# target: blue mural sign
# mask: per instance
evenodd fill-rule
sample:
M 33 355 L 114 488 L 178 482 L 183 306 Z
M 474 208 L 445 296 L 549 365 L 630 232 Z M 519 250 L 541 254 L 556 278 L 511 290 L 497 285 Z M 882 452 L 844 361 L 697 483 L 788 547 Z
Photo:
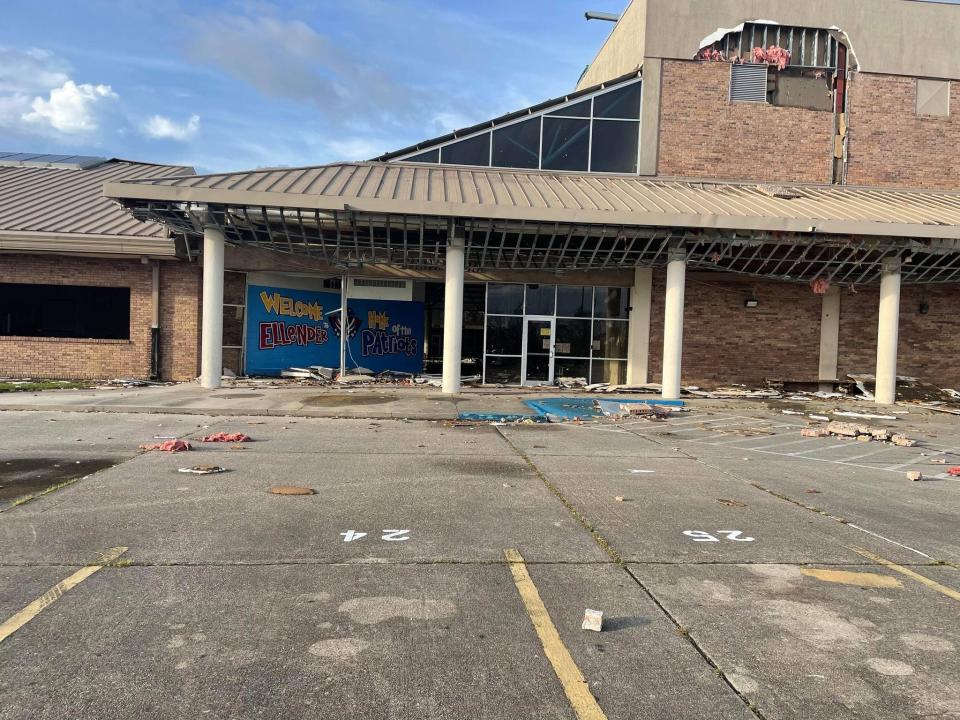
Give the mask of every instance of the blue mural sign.
M 314 365 L 339 367 L 340 339 L 340 294 L 333 293 L 250 285 L 248 289 L 247 314 L 246 372 L 251 375 L 278 375 L 284 369 Z M 423 368 L 424 305 L 417 302 L 352 299 L 348 301 L 347 343 L 347 368 L 366 367 L 375 372 L 390 370 L 417 373 Z

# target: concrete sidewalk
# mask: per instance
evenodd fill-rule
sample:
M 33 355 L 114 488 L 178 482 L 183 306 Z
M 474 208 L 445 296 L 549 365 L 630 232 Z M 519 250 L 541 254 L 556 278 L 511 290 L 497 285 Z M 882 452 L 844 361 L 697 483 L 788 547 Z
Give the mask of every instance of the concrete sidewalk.
M 52 390 L 0 394 L 0 410 L 36 410 L 78 412 L 110 412 L 176 414 L 332 417 L 427 420 L 453 420 L 462 412 L 530 413 L 530 409 L 523 403 L 523 399 L 547 395 L 554 396 L 570 393 L 558 387 L 539 392 L 470 388 L 455 396 L 445 395 L 433 387 L 381 385 L 359 387 L 343 386 L 305 386 L 301 385 L 252 387 L 248 385 L 230 386 L 211 391 L 202 389 L 195 382 L 175 385 L 108 389 Z

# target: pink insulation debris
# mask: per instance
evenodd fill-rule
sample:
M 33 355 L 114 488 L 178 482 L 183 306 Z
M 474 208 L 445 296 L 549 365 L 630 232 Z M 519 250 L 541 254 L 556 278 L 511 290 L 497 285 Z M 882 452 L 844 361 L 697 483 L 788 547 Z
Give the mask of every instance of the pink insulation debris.
M 700 50 L 696 57 L 697 60 L 701 60 L 715 62 L 720 62 L 724 60 L 723 54 L 718 49 L 709 47 Z
M 173 453 L 187 451 L 192 449 L 189 442 L 182 440 L 168 440 L 161 443 L 147 444 L 140 445 L 138 449 L 145 450 L 156 450 Z
M 830 287 L 830 281 L 824 278 L 816 278 L 809 283 L 814 293 L 818 295 L 825 295 Z
M 232 433 L 218 432 L 201 438 L 201 442 L 220 442 L 239 443 L 252 441 L 250 437 L 242 433 Z
M 779 70 L 783 70 L 790 64 L 791 54 L 789 50 L 772 44 L 769 48 L 755 47 L 752 52 L 753 63 L 764 63 L 770 65 L 775 65 Z

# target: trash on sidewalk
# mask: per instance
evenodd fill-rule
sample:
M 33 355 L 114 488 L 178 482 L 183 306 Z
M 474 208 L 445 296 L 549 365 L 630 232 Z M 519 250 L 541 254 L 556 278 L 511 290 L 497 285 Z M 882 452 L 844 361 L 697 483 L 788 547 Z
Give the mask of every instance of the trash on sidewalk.
M 269 492 L 272 494 L 281 495 L 313 495 L 316 491 L 311 488 L 296 486 L 277 486 L 269 488 Z
M 247 435 L 239 432 L 233 433 L 218 432 L 201 438 L 201 442 L 210 443 L 216 442 L 239 443 L 250 442 L 251 438 Z
M 192 450 L 190 443 L 183 440 L 175 439 L 173 440 L 166 440 L 160 443 L 143 444 L 139 445 L 139 449 L 148 451 L 155 450 L 173 453 Z
M 211 465 L 199 465 L 186 468 L 179 468 L 177 472 L 189 474 L 205 475 L 222 473 L 226 471 L 223 467 Z
M 582 629 L 590 631 L 602 632 L 603 612 L 586 608 L 582 625 Z
M 722 498 L 718 498 L 718 502 L 729 507 L 736 507 L 738 508 L 747 507 L 747 504 L 737 500 L 726 499 Z

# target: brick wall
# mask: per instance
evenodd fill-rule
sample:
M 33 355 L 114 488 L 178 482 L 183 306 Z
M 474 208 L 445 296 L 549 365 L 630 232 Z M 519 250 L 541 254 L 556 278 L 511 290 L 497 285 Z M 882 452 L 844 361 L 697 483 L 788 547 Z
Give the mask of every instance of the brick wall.
M 960 388 L 960 357 L 957 353 L 957 340 L 960 336 L 960 286 L 902 286 L 901 293 L 898 357 L 898 374 L 917 377 L 937 383 L 944 387 Z M 870 287 L 853 294 L 848 291 L 843 292 L 841 300 L 838 370 L 841 379 L 850 373 L 871 374 L 875 373 L 879 296 L 879 287 Z M 920 305 L 922 301 L 929 305 L 928 314 L 920 314 Z
M 733 383 L 760 384 L 766 379 L 815 381 L 818 377 L 821 301 L 806 285 L 750 280 L 734 276 L 689 272 L 686 287 L 682 371 L 682 383 L 709 386 Z M 960 387 L 960 357 L 955 350 L 960 331 L 960 286 L 902 287 L 898 374 L 918 377 L 949 387 Z M 844 289 L 841 300 L 838 373 L 842 379 L 849 373 L 875 373 L 879 287 L 868 287 L 854 294 Z M 665 270 L 656 270 L 654 276 L 651 323 L 650 382 L 661 381 Z M 760 305 L 755 309 L 744 308 L 744 302 L 754 291 Z M 930 306 L 926 315 L 918 311 L 922 300 Z
M 834 117 L 832 113 L 751 103 L 730 103 L 729 98 L 730 64 L 672 60 L 663 63 L 658 174 L 662 176 L 699 177 L 732 180 L 757 180 L 787 182 L 830 183 L 832 175 Z
M 161 379 L 181 381 L 191 380 L 199 375 L 201 319 L 200 312 L 201 270 L 197 264 L 179 263 L 162 263 L 160 277 L 161 375 Z
M 688 272 L 686 283 L 682 367 L 682 383 L 708 386 L 733 383 L 760 384 L 766 379 L 816 380 L 818 373 L 821 301 L 807 286 L 750 279 L 718 274 Z M 651 321 L 650 366 L 650 382 L 660 382 L 662 366 L 663 318 L 665 286 L 665 270 L 656 270 L 654 274 Z M 760 305 L 755 308 L 745 308 L 744 302 L 754 294 Z
M 71 379 L 149 378 L 152 310 L 152 270 L 138 260 L 95 259 L 39 255 L 0 255 L 0 282 L 130 287 L 130 340 L 104 340 L 0 337 L 0 376 Z M 164 263 L 161 268 L 161 331 L 162 375 L 164 379 L 186 380 L 197 376 L 199 319 L 198 308 L 199 278 L 196 267 L 178 263 Z
M 960 83 L 953 82 L 950 117 L 916 116 L 916 82 L 915 78 L 855 73 L 851 85 L 849 100 L 848 183 L 855 184 L 960 190 L 960 164 L 956 161 L 960 138 Z

